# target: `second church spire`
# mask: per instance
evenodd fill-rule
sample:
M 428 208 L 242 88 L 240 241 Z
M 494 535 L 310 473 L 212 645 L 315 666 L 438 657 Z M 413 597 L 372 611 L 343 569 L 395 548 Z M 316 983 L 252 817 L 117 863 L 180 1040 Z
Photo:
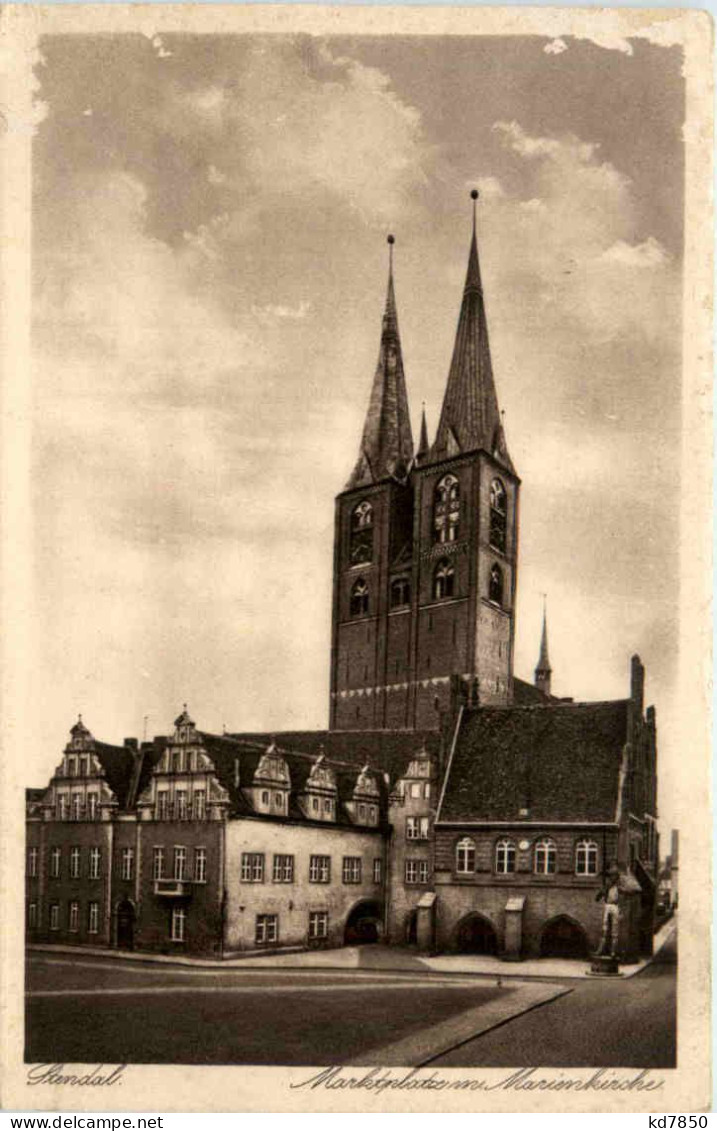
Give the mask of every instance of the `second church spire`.
M 379 356 L 362 436 L 359 457 L 346 489 L 369 485 L 390 477 L 403 479 L 408 473 L 413 456 L 413 443 L 403 365 L 393 282 L 393 236 L 389 236 L 389 279 L 382 328 Z

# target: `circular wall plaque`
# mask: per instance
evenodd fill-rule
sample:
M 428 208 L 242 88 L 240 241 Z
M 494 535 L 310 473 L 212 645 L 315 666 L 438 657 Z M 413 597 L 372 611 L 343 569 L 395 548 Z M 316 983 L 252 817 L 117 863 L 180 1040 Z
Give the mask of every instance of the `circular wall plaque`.
M 526 840 L 519 841 L 519 847 L 521 851 L 527 851 L 530 845 L 530 842 Z

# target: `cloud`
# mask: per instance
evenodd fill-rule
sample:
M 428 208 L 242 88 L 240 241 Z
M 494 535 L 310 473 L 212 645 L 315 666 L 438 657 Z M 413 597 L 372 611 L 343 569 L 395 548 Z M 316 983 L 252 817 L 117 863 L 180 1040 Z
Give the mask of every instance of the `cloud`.
M 485 177 L 479 177 L 471 181 L 467 181 L 466 186 L 471 188 L 476 187 L 478 190 L 482 199 L 498 199 L 505 195 L 503 187 L 498 179 L 492 175 Z
M 663 246 L 652 236 L 639 245 L 631 245 L 622 240 L 618 241 L 603 253 L 602 260 L 617 263 L 629 267 L 641 269 L 660 267 L 667 263 L 670 257 Z
M 293 321 L 299 321 L 305 319 L 311 309 L 312 304 L 308 301 L 303 300 L 296 307 L 292 307 L 283 305 L 269 304 L 263 307 L 252 305 L 251 310 L 252 314 L 262 322 L 269 322 L 278 319 L 287 319 Z
M 562 38 L 556 38 L 544 46 L 543 50 L 545 54 L 557 55 L 561 54 L 568 49 L 567 45 Z
M 325 73 L 320 79 L 312 74 L 294 49 L 275 50 L 259 45 L 248 51 L 240 71 L 231 80 L 184 93 L 170 113 L 170 127 L 181 133 L 203 127 L 221 147 L 221 167 L 229 182 L 244 193 L 299 196 L 320 190 L 339 198 L 366 218 L 386 220 L 405 210 L 416 187 L 425 181 L 424 166 L 426 151 L 419 112 L 396 96 L 386 75 L 377 69 L 334 54 L 324 45 L 320 56 Z M 229 142 L 241 137 L 240 146 Z
M 158 58 L 167 58 L 171 57 L 173 53 L 165 48 L 161 36 L 155 35 L 151 41 L 152 45 L 155 49 Z

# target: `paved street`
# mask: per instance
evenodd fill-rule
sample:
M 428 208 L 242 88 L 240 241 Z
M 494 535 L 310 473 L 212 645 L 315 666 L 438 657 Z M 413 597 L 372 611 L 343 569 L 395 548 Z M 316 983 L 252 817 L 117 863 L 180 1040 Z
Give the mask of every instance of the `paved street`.
M 264 1064 L 353 1064 L 530 1065 L 618 1065 L 667 1066 L 674 1062 L 675 948 L 667 944 L 659 962 L 630 980 L 600 981 L 502 979 L 433 972 L 374 968 L 366 947 L 367 961 L 357 969 L 212 969 L 146 964 L 89 956 L 33 953 L 28 957 L 27 1060 L 34 1062 Z
M 554 1001 L 458 1048 L 451 1053 L 432 1062 L 444 1066 L 613 1066 L 674 1067 L 676 1051 L 676 932 L 657 955 L 655 961 L 637 976 L 626 981 L 602 979 L 578 983 L 571 994 Z

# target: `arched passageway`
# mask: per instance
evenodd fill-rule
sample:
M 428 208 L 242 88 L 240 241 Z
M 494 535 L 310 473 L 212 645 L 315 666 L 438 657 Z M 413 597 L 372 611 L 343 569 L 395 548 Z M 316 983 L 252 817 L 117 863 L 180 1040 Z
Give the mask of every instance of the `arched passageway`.
M 382 925 L 382 910 L 380 904 L 374 901 L 362 901 L 353 908 L 347 918 L 344 935 L 344 945 L 358 945 L 374 943 L 378 942 L 381 935 Z
M 455 948 L 458 952 L 488 955 L 493 955 L 497 953 L 498 945 L 497 935 L 495 929 L 488 919 L 478 913 L 474 913 L 463 919 L 459 924 L 456 931 Z
M 558 916 L 544 926 L 541 936 L 540 952 L 543 957 L 578 958 L 582 959 L 587 957 L 589 949 L 586 933 L 580 925 L 566 916 Z
M 135 911 L 133 903 L 129 900 L 124 899 L 117 906 L 116 938 L 118 949 L 127 950 L 132 950 L 134 945 Z

